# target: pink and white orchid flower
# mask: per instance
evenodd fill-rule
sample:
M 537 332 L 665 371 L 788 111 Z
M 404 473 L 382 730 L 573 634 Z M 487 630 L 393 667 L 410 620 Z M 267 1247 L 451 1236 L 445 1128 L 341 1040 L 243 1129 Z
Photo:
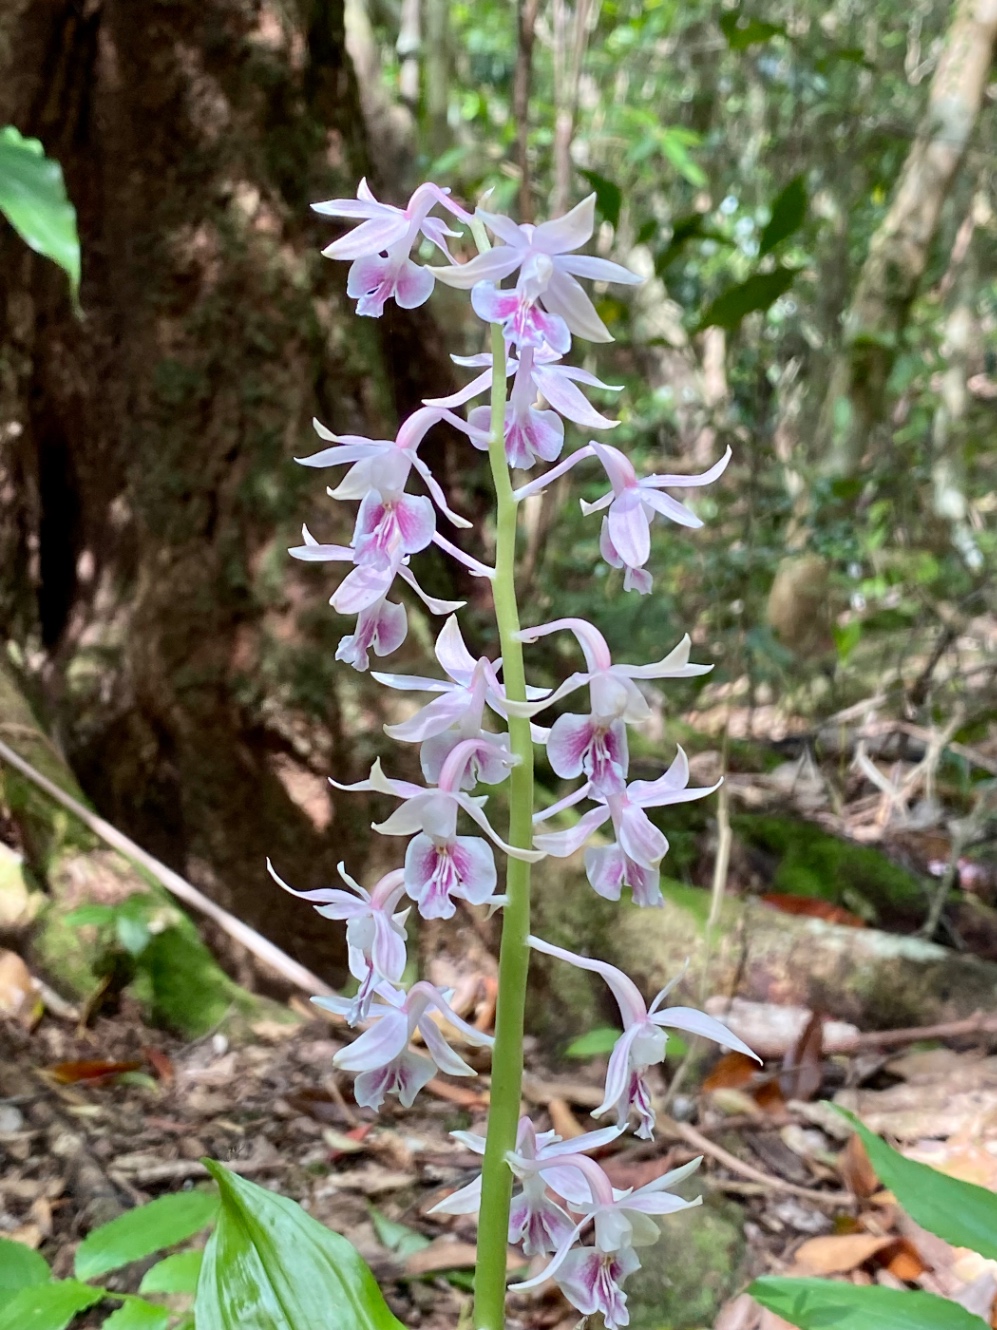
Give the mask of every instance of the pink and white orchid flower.
M 488 321 L 503 323 L 507 339 L 524 346 L 548 344 L 553 350 L 563 352 L 569 348 L 561 328 L 592 341 L 609 341 L 613 339 L 576 278 L 631 284 L 644 280 L 621 265 L 602 259 L 573 253 L 593 236 L 595 197 L 593 193 L 562 217 L 539 225 L 517 224 L 508 218 L 477 208 L 476 215 L 501 243 L 465 263 L 446 268 L 436 267 L 430 269 L 443 284 L 466 290 L 478 287 L 471 298 L 477 312 Z M 516 291 L 498 291 L 496 284 L 516 271 L 521 271 Z M 542 305 L 548 316 L 536 312 L 536 301 Z
M 404 1106 L 410 1108 L 419 1090 L 439 1071 L 456 1076 L 474 1076 L 474 1070 L 450 1047 L 429 1011 L 434 1008 L 472 1045 L 490 1047 L 495 1040 L 458 1017 L 449 1004 L 449 995 L 424 980 L 414 983 L 407 994 L 389 984 L 379 983 L 367 1019 L 375 1023 L 333 1058 L 333 1066 L 358 1073 L 353 1090 L 357 1104 L 378 1111 L 386 1095 L 395 1092 Z M 314 1004 L 339 1015 L 349 1015 L 352 1000 L 338 997 L 312 997 Z M 417 1030 L 425 1044 L 428 1057 L 410 1050 L 409 1045 Z
M 534 836 L 534 847 L 553 857 L 568 857 L 582 847 L 595 830 L 611 819 L 616 836 L 615 842 L 607 847 L 589 848 L 584 856 L 588 880 L 597 893 L 610 900 L 618 900 L 624 885 L 632 887 L 634 904 L 644 906 L 660 906 L 664 903 L 660 891 L 658 866 L 668 849 L 668 841 L 662 832 L 650 822 L 644 809 L 691 801 L 711 795 L 720 786 L 719 780 L 713 787 L 688 789 L 689 765 L 684 751 L 680 747 L 669 769 L 654 781 L 636 781 L 626 786 L 622 793 L 596 794 L 590 781 L 533 818 L 535 826 L 586 798 L 593 798 L 599 806 L 584 814 L 574 826 L 565 831 L 540 833 Z
M 515 1150 L 507 1156 L 513 1172 L 523 1185 L 512 1195 L 508 1239 L 511 1244 L 521 1245 L 526 1256 L 556 1251 L 576 1223 L 548 1194 L 548 1185 L 558 1188 L 544 1170 L 553 1175 L 553 1163 L 565 1154 L 576 1155 L 605 1146 L 618 1138 L 623 1129 L 619 1127 L 603 1128 L 565 1141 L 554 1131 L 537 1133 L 530 1119 L 524 1116 L 520 1119 Z M 478 1211 L 481 1194 L 480 1173 L 473 1181 L 434 1206 L 428 1214 L 472 1215 Z M 485 1153 L 485 1138 L 470 1132 L 455 1131 L 450 1134 L 480 1156 Z M 577 1194 L 573 1173 L 566 1169 L 561 1180 L 571 1197 Z M 588 1194 L 583 1188 L 582 1200 Z
M 471 216 L 448 197 L 450 191 L 430 183 L 418 186 L 405 209 L 376 201 L 364 178 L 358 187 L 356 199 L 337 199 L 311 205 L 314 211 L 325 216 L 359 221 L 360 225 L 322 250 L 323 255 L 332 259 L 353 260 L 347 279 L 347 294 L 358 301 L 357 312 L 360 316 L 381 317 L 387 299 L 393 298 L 401 308 L 411 309 L 422 305 L 431 295 L 434 285 L 433 269 L 416 265 L 408 256 L 420 233 L 450 258 L 445 239 L 460 234 L 447 228 L 442 220 L 428 215 L 433 207 L 441 205 L 466 224 L 471 222 Z
M 335 658 L 349 664 L 360 673 L 369 669 L 369 654 L 371 650 L 379 657 L 390 655 L 401 646 L 407 635 L 407 614 L 404 606 L 387 600 L 386 596 L 382 596 L 371 605 L 360 611 L 354 633 L 345 635 L 338 644 Z
M 511 1285 L 514 1290 L 530 1290 L 553 1277 L 571 1304 L 585 1315 L 602 1314 L 607 1330 L 616 1330 L 630 1321 L 622 1284 L 641 1264 L 633 1248 L 658 1242 L 660 1230 L 653 1218 L 700 1205 L 701 1197 L 687 1202 L 669 1190 L 690 1176 L 701 1163 L 701 1157 L 636 1189 L 616 1190 L 604 1170 L 592 1159 L 580 1154 L 562 1156 L 556 1163 L 558 1174 L 572 1169 L 580 1174 L 590 1194 L 584 1202 L 571 1201 L 571 1208 L 582 1213 L 582 1217 L 562 1241 L 549 1264 L 534 1278 Z M 588 1227 L 594 1228 L 594 1244 L 590 1247 L 575 1246 Z
M 434 692 L 441 695 L 423 707 L 410 719 L 398 724 L 385 726 L 385 733 L 398 741 L 421 743 L 420 762 L 424 776 L 430 784 L 438 782 L 445 758 L 463 740 L 483 738 L 488 743 L 497 743 L 500 737 L 483 731 L 483 717 L 486 704 L 503 715 L 504 693 L 493 664 L 485 656 L 475 661 L 464 643 L 456 617 L 450 616 L 436 640 L 435 654 L 449 681 L 417 676 L 375 672 L 372 677 L 382 684 L 398 690 Z M 464 778 L 465 788 L 473 789 L 476 779 L 472 764 L 468 764 Z
M 589 716 L 567 713 L 557 717 L 547 742 L 547 756 L 555 773 L 568 780 L 586 774 L 594 795 L 623 794 L 628 767 L 626 724 L 640 724 L 650 717 L 650 707 L 634 680 L 696 677 L 709 672 L 713 666 L 689 664 L 691 641 L 687 634 L 663 660 L 646 666 L 614 665 L 605 638 L 593 625 L 579 618 L 565 618 L 522 630 L 518 637 L 528 644 L 557 631 L 573 631 L 585 656 L 587 671 L 573 673 L 560 687 L 537 703 L 507 703 L 509 714 L 532 716 L 585 685 L 589 686 L 591 710 Z
M 276 872 L 268 858 L 266 867 L 271 876 L 284 890 L 301 899 L 316 902 L 316 911 L 323 917 L 347 922 L 348 961 L 351 974 L 361 982 L 347 1017 L 349 1025 L 354 1025 L 366 1018 L 376 985 L 381 981 L 401 981 L 407 958 L 405 924 L 410 910 L 396 910 L 405 891 L 403 870 L 393 870 L 383 876 L 369 892 L 348 874 L 342 862 L 337 866 L 339 874 L 352 892 L 334 888 L 298 891 L 289 886 Z
M 413 835 L 405 856 L 405 889 L 424 918 L 449 918 L 455 913 L 454 899 L 464 899 L 473 904 L 499 904 L 502 899 L 494 895 L 497 875 L 492 849 L 481 837 L 456 835 L 458 813 L 463 810 L 505 854 L 532 863 L 543 857 L 543 851 L 518 849 L 504 842 L 493 829 L 482 809 L 487 797 L 475 797 L 460 789 L 468 764 L 475 764 L 479 779 L 490 785 L 504 779 L 511 764 L 507 743 L 503 746 L 498 735 L 460 742 L 446 758 L 436 789 L 385 777 L 377 760 L 368 779 L 348 786 L 330 780 L 340 790 L 365 790 L 394 795 L 404 802 L 387 820 L 373 827 L 383 835 Z
M 618 1004 L 624 1028 L 610 1058 L 603 1102 L 592 1114 L 597 1117 L 615 1109 L 619 1126 L 623 1129 L 634 1111 L 639 1118 L 636 1136 L 649 1139 L 654 1135 L 655 1115 L 646 1078 L 647 1069 L 664 1061 L 667 1041 L 666 1029 L 677 1029 L 709 1039 L 729 1049 L 761 1061 L 748 1046 L 719 1021 L 692 1008 L 661 1006 L 677 980 L 661 989 L 648 1008 L 634 982 L 620 970 L 608 963 L 581 956 L 532 936 L 527 940 L 534 950 L 598 974 L 607 982 Z

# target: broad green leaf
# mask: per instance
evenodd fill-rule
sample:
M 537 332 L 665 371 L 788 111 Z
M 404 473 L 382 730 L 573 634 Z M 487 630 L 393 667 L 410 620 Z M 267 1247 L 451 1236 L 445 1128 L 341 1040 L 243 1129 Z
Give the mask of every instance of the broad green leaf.
M 138 1291 L 143 1294 L 156 1293 L 195 1293 L 203 1258 L 203 1251 L 185 1251 L 168 1256 L 150 1268 L 143 1278 Z
M 48 1263 L 40 1254 L 21 1243 L 0 1237 L 0 1291 L 16 1290 L 46 1283 L 51 1279 L 51 1273 Z
M 802 174 L 793 178 L 780 192 L 772 202 L 770 219 L 763 230 L 760 240 L 759 256 L 763 256 L 769 253 L 780 243 L 798 230 L 807 215 L 808 195 L 805 180 Z
M 164 1196 L 134 1209 L 89 1233 L 76 1252 L 75 1273 L 79 1279 L 91 1279 L 188 1239 L 212 1221 L 218 1210 L 218 1197 L 198 1190 Z
M 893 1192 L 900 1204 L 918 1224 L 952 1245 L 971 1249 L 990 1259 L 997 1259 L 997 1195 L 983 1187 L 950 1177 L 929 1166 L 907 1159 L 870 1130 L 853 1114 L 839 1107 L 838 1111 L 852 1124 L 862 1141 L 874 1169 L 881 1182 Z
M 615 228 L 618 227 L 622 200 L 622 191 L 618 185 L 594 171 L 580 169 L 579 174 L 589 183 L 596 195 L 596 207 L 600 215 Z
M 608 1027 L 599 1027 L 576 1038 L 565 1048 L 565 1055 L 572 1058 L 583 1059 L 611 1053 L 622 1033 L 619 1029 Z
M 742 15 L 739 9 L 724 13 L 719 20 L 719 25 L 732 51 L 742 51 L 753 45 L 767 41 L 773 37 L 785 35 L 786 31 L 784 26 Z
M 872 1286 L 861 1287 L 829 1280 L 764 1277 L 753 1282 L 747 1290 L 759 1303 L 801 1330 L 887 1330 L 986 1330 L 987 1323 L 956 1303 L 929 1293 Z
M 204 1161 L 219 1185 L 222 1203 L 218 1223 L 206 1249 L 196 1297 L 196 1330 L 328 1330 L 333 1323 L 336 1330 L 404 1330 L 390 1311 L 368 1267 L 346 1239 L 322 1226 L 291 1200 L 284 1198 L 233 1174 L 214 1161 Z
M 104 1291 L 72 1280 L 65 1280 L 23 1288 L 0 1306 L 0 1330 L 64 1330 L 78 1313 L 94 1305 L 105 1296 Z
M 80 253 L 75 210 L 67 197 L 61 168 L 58 163 L 46 157 L 41 142 L 23 137 L 13 125 L 0 129 L 0 210 L 32 249 L 57 263 L 69 276 L 74 303 L 77 296 L 80 278 Z
M 751 312 L 767 310 L 790 288 L 798 270 L 780 266 L 767 273 L 753 275 L 743 282 L 729 288 L 712 301 L 703 315 L 699 327 L 717 326 L 732 330 L 739 326 L 744 317 Z
M 374 1207 L 369 1207 L 370 1217 L 379 1241 L 389 1250 L 404 1258 L 429 1246 L 431 1241 L 425 1235 L 406 1225 L 389 1219 Z
M 112 1313 L 103 1324 L 102 1330 L 166 1330 L 170 1320 L 170 1313 L 168 1309 L 137 1298 L 130 1298 L 120 1308 Z

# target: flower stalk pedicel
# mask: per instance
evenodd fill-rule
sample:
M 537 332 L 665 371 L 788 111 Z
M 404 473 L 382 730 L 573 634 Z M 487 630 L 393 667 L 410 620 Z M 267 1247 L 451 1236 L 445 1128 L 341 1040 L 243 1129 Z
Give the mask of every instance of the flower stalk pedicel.
M 667 987 L 648 1005 L 630 978 L 609 964 L 560 949 L 530 934 L 531 866 L 546 856 L 569 856 L 606 828 L 584 854 L 592 889 L 614 901 L 629 887 L 636 906 L 661 905 L 659 866 L 669 844 L 645 810 L 703 797 L 713 790 L 691 788 L 683 750 L 655 781 L 630 781 L 627 730 L 650 716 L 638 681 L 691 677 L 711 668 L 691 662 L 688 636 L 655 664 L 616 663 L 602 633 L 580 617 L 523 627 L 515 594 L 518 504 L 583 462 L 602 464 L 611 490 L 582 511 L 603 513 L 600 551 L 630 591 L 649 593 L 650 527 L 656 515 L 693 529 L 701 520 L 664 490 L 707 484 L 723 472 L 730 453 L 703 475 L 639 475 L 621 450 L 591 439 L 565 454 L 566 424 L 586 430 L 610 430 L 617 424 L 590 404 L 581 387 L 617 391 L 587 371 L 563 362 L 575 338 L 613 340 L 578 279 L 630 283 L 640 279 L 617 263 L 576 253 L 592 238 L 594 196 L 556 220 L 532 227 L 479 208 L 472 217 L 435 184 L 422 184 L 404 209 L 377 202 L 363 181 L 356 198 L 318 204 L 317 212 L 358 223 L 323 252 L 351 262 L 346 288 L 361 314 L 377 318 L 390 298 L 406 309 L 425 303 L 438 281 L 469 293 L 472 310 L 489 326 L 489 350 L 454 360 L 480 372 L 463 390 L 424 402 L 388 441 L 334 433 L 314 422 L 325 448 L 299 461 L 310 468 L 348 467 L 329 497 L 359 503 L 350 545 L 324 544 L 306 528 L 294 558 L 349 565 L 331 600 L 334 611 L 357 618 L 336 656 L 361 672 L 402 645 L 409 625 L 397 583 L 408 585 L 433 614 L 448 615 L 436 641 L 443 679 L 374 671 L 373 678 L 390 688 L 433 695 L 408 719 L 385 728 L 401 744 L 417 744 L 424 785 L 387 776 L 376 761 L 367 780 L 334 787 L 392 795 L 399 805 L 375 830 L 406 841 L 401 864 L 368 889 L 339 868 L 348 890 L 294 891 L 269 868 L 279 885 L 346 925 L 350 968 L 359 985 L 355 998 L 314 999 L 363 1031 L 333 1059 L 338 1068 L 356 1073 L 356 1102 L 376 1110 L 391 1093 L 407 1107 L 434 1074 L 475 1075 L 453 1042 L 493 1049 L 487 1135 L 454 1134 L 483 1158 L 481 1176 L 437 1205 L 434 1213 L 479 1214 L 474 1316 L 478 1330 L 504 1330 L 507 1243 L 550 1260 L 538 1276 L 515 1286 L 526 1291 L 551 1277 L 582 1315 L 601 1314 L 609 1330 L 628 1324 L 625 1280 L 640 1265 L 639 1249 L 657 1240 L 655 1217 L 690 1206 L 671 1190 L 697 1167 L 697 1160 L 639 1189 L 619 1191 L 589 1152 L 607 1147 L 629 1128 L 650 1139 L 656 1122 L 648 1071 L 664 1060 L 667 1030 L 674 1027 L 750 1053 L 722 1024 L 692 1009 L 665 1006 Z M 524 1017 L 531 949 L 600 975 L 616 997 L 624 1028 L 609 1063 L 604 1099 L 594 1116 L 613 1115 L 615 1123 L 566 1142 L 521 1116 Z M 461 903 L 503 911 L 494 1039 L 466 1022 L 450 1005 L 451 995 L 421 978 L 405 989 L 407 915 L 450 919 Z M 453 543 L 439 524 L 468 529 L 418 452 L 428 431 L 445 419 L 487 454 L 496 498 L 494 567 Z M 463 605 L 433 598 L 420 587 L 411 563 L 431 543 L 490 584 L 502 659 L 473 658 L 454 615 Z M 553 690 L 528 686 L 523 648 L 551 633 L 573 633 L 586 665 Z M 534 810 L 534 751 L 540 743 L 559 778 L 581 783 L 545 810 Z M 496 830 L 476 789 L 508 784 L 509 825 Z M 561 712 L 545 730 L 533 719 L 584 687 L 589 711 Z M 455 261 L 446 242 L 459 236 L 448 222 L 468 226 L 480 252 L 466 262 Z M 440 250 L 448 265 L 422 268 L 411 255 L 422 237 Z M 568 828 L 556 826 L 561 812 L 587 802 L 591 806 Z M 490 404 L 455 412 L 488 391 Z

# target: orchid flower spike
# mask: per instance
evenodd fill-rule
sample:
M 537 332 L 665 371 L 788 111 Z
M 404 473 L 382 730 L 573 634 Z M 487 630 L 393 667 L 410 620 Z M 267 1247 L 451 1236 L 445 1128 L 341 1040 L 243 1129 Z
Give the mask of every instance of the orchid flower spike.
M 434 1008 L 469 1044 L 490 1047 L 495 1040 L 458 1017 L 449 1004 L 450 995 L 424 980 L 412 985 L 407 994 L 389 984 L 381 983 L 376 988 L 377 1001 L 371 1006 L 367 1019 L 374 1023 L 351 1044 L 335 1055 L 333 1065 L 344 1070 L 358 1072 L 354 1093 L 358 1105 L 378 1110 L 387 1094 L 396 1093 L 405 1107 L 411 1107 L 415 1097 L 437 1071 L 456 1076 L 472 1076 L 477 1074 L 450 1046 L 429 1012 Z M 337 997 L 312 997 L 314 1004 L 339 1015 L 348 1015 L 352 1001 Z M 410 1050 L 409 1044 L 416 1031 L 422 1036 L 428 1057 Z
M 520 631 L 519 639 L 528 644 L 557 631 L 572 631 L 581 646 L 587 669 L 573 674 L 553 692 L 538 702 L 506 703 L 510 715 L 533 716 L 586 684 L 590 691 L 590 715 L 563 714 L 554 722 L 547 744 L 547 757 L 557 775 L 568 780 L 586 774 L 594 795 L 623 794 L 628 768 L 627 724 L 640 724 L 650 718 L 650 708 L 635 680 L 695 677 L 709 672 L 713 666 L 689 664 L 691 640 L 687 634 L 663 660 L 644 666 L 613 664 L 606 638 L 591 624 L 580 618 L 563 618 Z
M 462 222 L 470 224 L 472 217 L 449 198 L 449 190 L 428 182 L 417 188 L 405 209 L 376 201 L 364 178 L 358 187 L 356 199 L 336 199 L 312 205 L 314 211 L 325 216 L 361 222 L 354 229 L 325 248 L 322 255 L 334 259 L 353 260 L 347 279 L 347 294 L 358 301 L 357 312 L 360 316 L 381 317 L 386 300 L 393 298 L 401 308 L 412 309 L 428 301 L 434 286 L 434 270 L 416 265 L 409 257 L 411 249 L 421 234 L 450 258 L 445 239 L 460 234 L 447 228 L 439 218 L 428 216 L 433 207 L 441 205 Z
M 612 490 L 594 503 L 581 502 L 582 511 L 587 514 L 609 508 L 603 523 L 600 541 L 601 556 L 613 567 L 625 569 L 624 589 L 647 595 L 652 585 L 651 575 L 643 568 L 650 554 L 650 527 L 656 513 L 686 527 L 699 528 L 703 523 L 689 508 L 661 491 L 665 488 L 696 487 L 711 483 L 723 473 L 732 457 L 731 449 L 709 470 L 699 475 L 653 475 L 638 479 L 632 463 L 616 448 L 593 441 L 589 446 L 605 468 Z
M 331 780 L 336 789 L 373 791 L 397 796 L 404 802 L 387 820 L 373 828 L 384 835 L 413 835 L 405 856 L 405 887 L 424 918 L 450 918 L 455 910 L 455 898 L 477 905 L 502 903 L 494 893 L 498 879 L 492 850 L 482 837 L 456 835 L 457 815 L 463 810 L 505 854 L 532 863 L 543 857 L 543 851 L 518 849 L 504 842 L 491 826 L 483 810 L 486 797 L 474 797 L 460 789 L 468 763 L 478 763 L 480 777 L 486 783 L 497 783 L 508 772 L 510 761 L 508 751 L 477 739 L 460 742 L 445 760 L 437 788 L 429 788 L 385 777 L 377 760 L 368 779 L 348 786 Z
M 343 863 L 338 864 L 338 872 L 351 891 L 332 888 L 298 891 L 289 886 L 276 872 L 268 858 L 266 867 L 272 878 L 286 891 L 298 898 L 316 902 L 316 911 L 323 917 L 347 922 L 348 961 L 351 974 L 362 982 L 346 1019 L 351 1026 L 366 1018 L 376 984 L 381 981 L 401 981 L 407 960 L 405 924 L 410 910 L 397 911 L 397 907 L 405 891 L 403 870 L 393 870 L 383 876 L 369 892 L 348 874 Z
M 400 742 L 421 742 L 420 760 L 423 773 L 428 783 L 437 783 L 445 760 L 458 743 L 470 739 L 481 740 L 505 751 L 501 737 L 483 730 L 483 717 L 486 704 L 504 715 L 504 693 L 493 664 L 485 656 L 475 661 L 464 643 L 456 616 L 450 616 L 437 638 L 435 653 L 450 682 L 419 676 L 375 672 L 372 677 L 382 684 L 398 690 L 435 692 L 440 695 L 423 707 L 410 719 L 399 724 L 385 726 L 385 733 Z M 473 764 L 468 763 L 462 785 L 473 790 L 476 778 Z
M 676 981 L 661 990 L 648 1008 L 634 982 L 620 970 L 608 963 L 581 956 L 532 936 L 527 941 L 534 950 L 598 974 L 607 982 L 618 1004 L 624 1028 L 610 1058 L 603 1103 L 592 1113 L 597 1117 L 615 1109 L 620 1127 L 626 1125 L 632 1113 L 638 1116 L 637 1136 L 649 1140 L 653 1135 L 655 1116 L 646 1076 L 648 1069 L 664 1061 L 667 1040 L 666 1029 L 677 1029 L 709 1039 L 729 1049 L 761 1061 L 748 1046 L 719 1021 L 692 1008 L 661 1006 Z
M 535 1277 L 509 1286 L 516 1290 L 529 1290 L 553 1277 L 571 1304 L 585 1315 L 601 1314 L 608 1330 L 616 1330 L 630 1321 L 622 1284 L 641 1264 L 633 1248 L 656 1243 L 662 1232 L 653 1217 L 673 1213 L 701 1204 L 701 1197 L 688 1202 L 670 1193 L 671 1189 L 690 1176 L 702 1162 L 700 1157 L 636 1189 L 616 1190 L 605 1172 L 595 1161 L 581 1154 L 560 1156 L 555 1166 L 559 1177 L 572 1169 L 579 1174 L 589 1193 L 584 1201 L 569 1200 L 570 1208 L 583 1213 L 573 1230 L 564 1238 L 548 1265 Z M 581 1236 L 591 1225 L 595 1240 L 591 1247 L 576 1246 Z
M 644 810 L 703 798 L 713 793 L 722 782 L 710 787 L 688 789 L 689 765 L 684 751 L 680 747 L 669 769 L 655 781 L 635 781 L 626 786 L 622 793 L 597 794 L 590 782 L 534 817 L 534 824 L 538 825 L 585 798 L 593 798 L 599 806 L 584 814 L 573 827 L 561 832 L 544 832 L 534 835 L 534 846 L 555 858 L 567 857 L 579 850 L 596 830 L 611 818 L 616 838 L 610 846 L 590 847 L 585 854 L 585 866 L 588 879 L 594 890 L 606 899 L 619 900 L 623 885 L 631 887 L 635 905 L 660 907 L 663 903 L 660 887 L 659 865 L 668 849 L 668 841 L 662 832 L 651 823 Z
M 536 226 L 516 223 L 506 217 L 479 209 L 475 213 L 501 243 L 465 263 L 446 268 L 435 267 L 430 270 L 441 282 L 459 289 L 472 289 L 472 305 L 483 320 L 502 324 L 506 338 L 522 347 L 547 345 L 558 354 L 567 351 L 572 333 L 592 341 L 612 341 L 611 335 L 576 278 L 631 284 L 644 280 L 621 265 L 606 260 L 572 253 L 588 241 L 593 234 L 595 197 L 593 193 L 563 217 Z M 496 284 L 518 270 L 519 276 L 515 290 L 500 290 Z
M 605 1146 L 619 1137 L 624 1128 L 612 1127 L 586 1133 L 566 1141 L 553 1131 L 537 1133 L 530 1119 L 524 1116 L 519 1121 L 516 1148 L 507 1158 L 522 1187 L 513 1193 L 507 1240 L 514 1245 L 521 1245 L 525 1255 L 532 1256 L 555 1251 L 576 1223 L 547 1193 L 548 1184 L 556 1191 L 558 1180 L 565 1184 L 569 1198 L 577 1192 L 574 1173 L 568 1169 L 555 1178 L 553 1163 L 565 1154 L 577 1155 Z M 478 1213 L 481 1195 L 480 1173 L 473 1181 L 434 1206 L 428 1213 L 458 1215 Z M 455 1131 L 450 1134 L 477 1154 L 484 1155 L 486 1139 L 471 1132 Z M 583 1190 L 583 1201 L 588 1192 Z

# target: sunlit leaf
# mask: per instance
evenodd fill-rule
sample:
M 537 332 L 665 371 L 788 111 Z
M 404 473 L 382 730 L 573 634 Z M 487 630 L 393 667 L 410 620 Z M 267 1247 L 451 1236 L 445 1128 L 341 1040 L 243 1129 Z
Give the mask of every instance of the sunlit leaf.
M 780 266 L 770 272 L 756 274 L 721 293 L 707 308 L 702 317 L 699 327 L 719 326 L 731 330 L 736 329 L 747 314 L 768 309 L 788 290 L 797 274 L 797 269 Z
M 200 1191 L 190 1191 L 163 1196 L 128 1212 L 90 1232 L 76 1251 L 75 1272 L 79 1279 L 90 1279 L 188 1239 L 212 1221 L 218 1210 L 217 1195 Z
M 203 1251 L 187 1251 L 171 1255 L 158 1262 L 147 1271 L 139 1287 L 139 1292 L 143 1294 L 156 1293 L 191 1293 L 195 1292 L 203 1258 Z
M 950 1177 L 936 1169 L 906 1158 L 871 1131 L 853 1114 L 837 1106 L 837 1110 L 850 1122 L 861 1139 L 873 1168 L 882 1183 L 894 1193 L 899 1203 L 917 1223 L 954 1246 L 969 1248 L 990 1259 L 997 1259 L 997 1195 L 983 1187 Z
M 987 1323 L 956 1303 L 926 1292 L 871 1286 L 862 1287 L 830 1280 L 765 1277 L 754 1281 L 747 1291 L 761 1304 L 801 1330 L 881 1330 L 987 1330 Z
M 759 255 L 764 256 L 799 229 L 805 219 L 808 205 L 808 194 L 803 174 L 796 176 L 781 190 L 772 203 L 770 217 L 760 237 Z
M 390 1311 L 368 1267 L 346 1239 L 315 1221 L 299 1205 L 233 1174 L 214 1161 L 204 1161 L 219 1185 L 222 1203 L 218 1223 L 206 1249 L 196 1300 L 198 1330 L 328 1330 L 333 1323 L 336 1330 L 404 1330 Z
M 39 1253 L 21 1243 L 0 1237 L 0 1291 L 20 1289 L 46 1283 L 51 1279 L 51 1272 L 47 1262 Z
M 94 1305 L 104 1297 L 104 1291 L 72 1280 L 64 1280 L 23 1288 L 0 1306 L 0 1330 L 64 1330 L 78 1313 Z
M 32 249 L 58 264 L 69 276 L 72 294 L 75 302 L 80 280 L 80 253 L 75 210 L 67 198 L 61 166 L 45 156 L 42 144 L 37 140 L 23 137 L 14 126 L 0 128 L 0 210 Z

